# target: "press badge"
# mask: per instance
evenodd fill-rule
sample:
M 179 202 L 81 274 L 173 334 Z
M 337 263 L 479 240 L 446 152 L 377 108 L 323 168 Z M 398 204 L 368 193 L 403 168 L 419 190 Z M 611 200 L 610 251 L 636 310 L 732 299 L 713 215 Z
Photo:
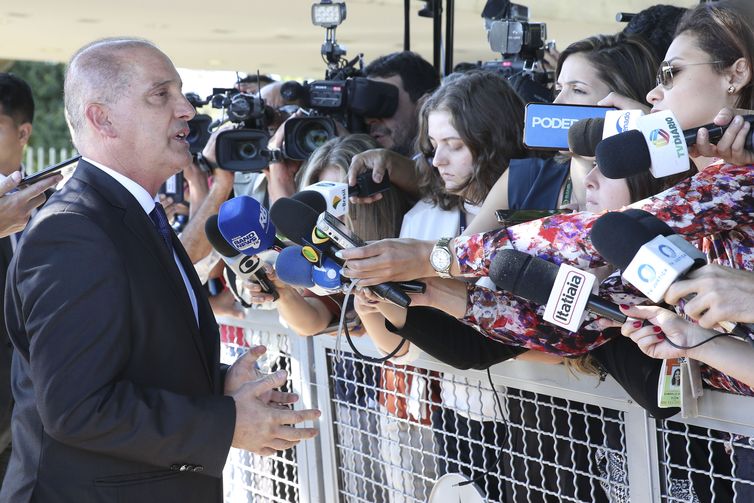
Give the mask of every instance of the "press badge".
M 658 406 L 662 408 L 681 407 L 681 391 L 682 371 L 681 360 L 677 358 L 663 360 L 659 378 L 658 389 Z

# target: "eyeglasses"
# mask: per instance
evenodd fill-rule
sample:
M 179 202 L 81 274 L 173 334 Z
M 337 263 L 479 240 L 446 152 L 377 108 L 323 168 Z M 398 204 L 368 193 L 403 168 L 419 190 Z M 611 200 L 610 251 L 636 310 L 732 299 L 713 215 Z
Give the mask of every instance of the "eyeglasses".
M 720 60 L 697 63 L 690 63 L 675 66 L 667 61 L 660 62 L 661 63 L 656 76 L 656 84 L 661 86 L 666 90 L 670 90 L 673 86 L 673 71 L 681 69 L 688 66 L 715 64 L 724 63 Z

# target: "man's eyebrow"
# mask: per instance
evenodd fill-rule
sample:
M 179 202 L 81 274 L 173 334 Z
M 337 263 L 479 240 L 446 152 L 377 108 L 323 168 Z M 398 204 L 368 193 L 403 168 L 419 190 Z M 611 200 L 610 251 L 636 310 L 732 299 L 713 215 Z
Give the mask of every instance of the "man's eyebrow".
M 181 84 L 180 80 L 170 79 L 160 82 L 153 83 L 151 87 L 150 86 L 150 90 L 156 89 L 156 88 L 176 82 L 180 85 Z

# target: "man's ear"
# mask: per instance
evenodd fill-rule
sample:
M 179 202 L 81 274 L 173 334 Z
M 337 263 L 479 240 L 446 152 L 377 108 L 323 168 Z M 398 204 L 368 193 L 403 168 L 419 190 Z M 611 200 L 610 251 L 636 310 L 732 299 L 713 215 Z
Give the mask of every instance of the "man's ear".
M 33 127 L 31 123 L 26 122 L 20 125 L 18 129 L 19 142 L 22 147 L 27 145 L 31 136 Z
M 85 109 L 85 115 L 86 119 L 94 130 L 98 132 L 100 136 L 111 137 L 116 137 L 116 131 L 110 119 L 108 106 L 97 103 L 89 103 Z

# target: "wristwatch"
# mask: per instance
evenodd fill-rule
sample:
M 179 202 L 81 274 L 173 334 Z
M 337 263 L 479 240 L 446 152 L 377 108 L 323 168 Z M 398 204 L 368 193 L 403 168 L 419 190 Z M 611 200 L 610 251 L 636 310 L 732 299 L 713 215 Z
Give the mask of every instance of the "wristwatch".
M 452 238 L 447 237 L 445 238 L 441 238 L 434 246 L 430 255 L 430 264 L 440 277 L 445 278 L 451 278 L 450 271 L 452 263 L 452 255 L 449 244 Z

